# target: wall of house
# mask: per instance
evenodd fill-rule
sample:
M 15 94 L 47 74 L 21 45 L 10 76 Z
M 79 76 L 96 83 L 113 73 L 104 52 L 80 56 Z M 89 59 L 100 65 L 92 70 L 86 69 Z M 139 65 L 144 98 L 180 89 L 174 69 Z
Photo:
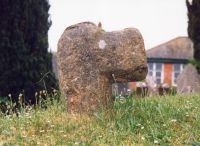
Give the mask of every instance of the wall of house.
M 172 64 L 164 64 L 164 83 L 167 83 L 168 85 L 172 85 L 172 71 L 173 67 Z

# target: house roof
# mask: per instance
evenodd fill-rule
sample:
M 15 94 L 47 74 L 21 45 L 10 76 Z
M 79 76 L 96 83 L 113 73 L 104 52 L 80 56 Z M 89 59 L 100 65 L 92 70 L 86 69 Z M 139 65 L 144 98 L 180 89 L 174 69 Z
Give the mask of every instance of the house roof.
M 193 44 L 191 40 L 187 37 L 178 37 L 176 38 L 171 40 L 167 42 L 150 49 L 146 51 L 147 55 L 147 58 L 151 60 L 154 59 L 159 59 L 164 60 L 162 59 L 173 60 L 188 60 L 193 58 Z

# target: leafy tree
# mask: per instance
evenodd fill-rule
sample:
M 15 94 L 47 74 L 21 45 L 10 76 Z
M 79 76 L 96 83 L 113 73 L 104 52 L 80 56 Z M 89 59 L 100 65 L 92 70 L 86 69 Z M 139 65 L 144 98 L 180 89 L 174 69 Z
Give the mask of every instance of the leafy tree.
M 50 6 L 47 0 L 1 0 L 0 14 L 1 18 L 0 25 L 0 47 L 1 51 L 0 56 L 0 96 L 6 96 L 10 93 L 14 99 L 17 100 L 19 94 L 21 93 L 25 96 L 26 100 L 30 100 L 34 101 L 35 97 L 34 96 L 36 91 L 45 90 L 49 92 L 54 88 L 57 88 L 57 83 L 54 75 L 52 72 L 52 61 L 51 63 L 52 54 L 48 52 L 48 30 L 51 24 L 49 17 L 48 11 Z
M 186 0 L 186 3 L 188 11 L 188 20 L 189 18 L 188 25 L 188 34 L 192 41 L 193 41 L 194 47 L 194 58 L 197 69 L 200 74 L 200 0 L 191 0 L 193 1 Z

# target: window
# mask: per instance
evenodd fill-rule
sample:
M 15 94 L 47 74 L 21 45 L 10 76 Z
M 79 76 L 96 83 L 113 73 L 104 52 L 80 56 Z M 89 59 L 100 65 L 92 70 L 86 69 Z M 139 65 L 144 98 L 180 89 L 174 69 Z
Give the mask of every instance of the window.
M 148 74 L 149 76 L 153 76 L 153 69 L 154 71 L 153 67 L 153 63 L 148 63 Z
M 173 85 L 176 85 L 176 82 L 177 78 L 182 71 L 183 69 L 183 64 L 173 64 L 173 70 L 172 77 L 173 83 L 172 81 Z
M 157 84 L 159 84 L 163 83 L 163 64 L 161 63 L 148 63 L 148 75 L 154 77 L 156 81 Z

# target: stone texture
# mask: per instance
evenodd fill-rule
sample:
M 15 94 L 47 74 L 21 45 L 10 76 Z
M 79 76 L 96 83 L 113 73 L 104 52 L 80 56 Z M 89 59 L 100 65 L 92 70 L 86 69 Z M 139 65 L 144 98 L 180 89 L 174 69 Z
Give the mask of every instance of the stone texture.
M 182 73 L 178 76 L 177 81 L 177 93 L 182 94 L 196 93 L 200 93 L 200 76 L 197 72 L 196 68 L 193 65 L 189 64 L 184 68 L 184 69 Z
M 145 79 L 147 72 L 146 54 L 145 52 L 143 39 L 140 33 L 137 29 L 133 28 L 128 28 L 121 31 L 106 32 L 101 28 L 90 22 L 83 22 L 67 27 L 60 39 L 58 43 L 58 50 L 57 54 L 59 81 L 61 90 L 63 95 L 67 100 L 67 108 L 69 112 L 84 112 L 96 110 L 102 106 L 109 104 L 111 102 L 112 90 L 112 83 L 124 82 L 133 81 L 133 80 L 137 81 Z

